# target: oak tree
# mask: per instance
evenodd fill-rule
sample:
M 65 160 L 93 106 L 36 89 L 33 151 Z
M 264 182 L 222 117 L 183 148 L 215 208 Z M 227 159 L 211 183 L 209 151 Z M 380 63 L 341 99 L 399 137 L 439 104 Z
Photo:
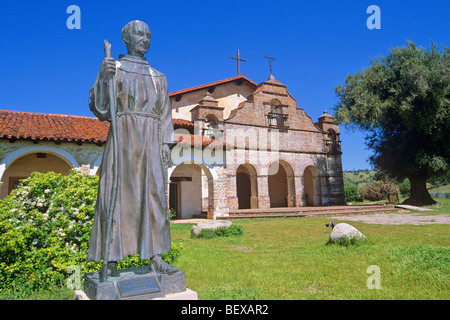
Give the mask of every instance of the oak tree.
M 367 134 L 365 138 L 367 146 L 373 151 L 370 161 L 374 167 L 399 180 L 409 178 L 411 185 L 410 197 L 403 203 L 415 205 L 427 205 L 435 203 L 426 189 L 427 178 L 446 174 L 450 169 L 450 49 L 444 45 L 439 46 L 432 42 L 429 49 L 416 46 L 413 42 L 409 41 L 406 46 L 391 49 L 386 57 L 371 59 L 370 66 L 357 73 L 347 76 L 344 85 L 339 85 L 334 89 L 339 99 L 334 110 L 336 119 L 347 127 L 362 130 Z

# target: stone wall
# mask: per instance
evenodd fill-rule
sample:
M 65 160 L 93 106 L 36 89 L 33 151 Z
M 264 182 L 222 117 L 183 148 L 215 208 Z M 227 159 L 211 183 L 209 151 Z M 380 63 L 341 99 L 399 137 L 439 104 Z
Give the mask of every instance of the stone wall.
M 65 174 L 73 168 L 76 168 L 92 174 L 96 174 L 96 169 L 100 164 L 100 160 L 103 153 L 103 146 L 87 143 L 79 145 L 67 142 L 68 143 L 55 144 L 54 142 L 42 141 L 36 144 L 30 141 L 18 140 L 12 143 L 5 139 L 0 139 L 0 147 L 2 151 L 0 155 L 0 177 L 1 181 L 0 198 L 4 198 L 10 189 L 9 182 L 9 177 L 27 177 L 33 171 L 46 172 L 50 170 Z M 47 158 L 37 158 L 38 153 L 47 154 Z

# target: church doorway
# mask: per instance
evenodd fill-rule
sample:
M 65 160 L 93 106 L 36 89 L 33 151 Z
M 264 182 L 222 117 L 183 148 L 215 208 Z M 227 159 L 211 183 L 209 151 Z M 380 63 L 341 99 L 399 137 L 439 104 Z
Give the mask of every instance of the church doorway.
M 2 177 L 2 181 L 3 185 L 0 192 L 0 199 L 5 198 L 12 190 L 16 188 L 18 184 L 21 180 L 29 177 L 33 171 L 44 173 L 52 171 L 63 175 L 67 175 L 73 167 L 66 159 L 54 154 L 46 152 L 37 152 L 23 155 L 13 161 L 6 169 Z
M 193 163 L 185 163 L 178 164 L 170 175 L 169 192 L 169 207 L 172 212 L 175 213 L 175 218 L 180 219 L 188 219 L 196 216 L 200 216 L 208 211 L 213 205 L 213 182 L 212 175 L 208 168 L 202 164 Z
M 295 190 L 294 173 L 292 167 L 285 161 L 277 161 L 272 163 L 269 169 L 268 180 L 268 185 L 270 201 L 270 208 L 283 207 L 295 207 Z
M 304 191 L 306 206 L 318 206 L 321 204 L 320 197 L 320 191 L 319 170 L 313 166 L 309 166 L 305 168 L 303 177 L 304 187 Z
M 236 172 L 236 184 L 238 203 L 238 209 L 254 209 L 258 207 L 257 184 L 257 176 L 255 168 L 249 164 L 244 164 L 239 166 Z

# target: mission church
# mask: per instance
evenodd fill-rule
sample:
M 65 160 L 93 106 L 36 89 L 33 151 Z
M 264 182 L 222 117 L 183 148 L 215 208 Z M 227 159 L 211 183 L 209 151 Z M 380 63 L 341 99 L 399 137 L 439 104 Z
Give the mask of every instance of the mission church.
M 339 205 L 345 204 L 339 128 L 332 116 L 325 111 L 315 122 L 302 109 L 297 107 L 297 102 L 289 93 L 286 86 L 270 75 L 267 81 L 257 84 L 243 75 L 170 93 L 176 145 L 172 149 L 172 164 L 167 173 L 168 192 L 170 207 L 179 219 L 203 216 L 212 219 L 228 216 L 230 210 Z M 109 127 L 109 121 L 100 121 L 95 117 L 0 110 L 0 198 L 6 197 L 15 187 L 20 180 L 26 178 L 34 171 L 68 174 L 73 167 L 92 175 L 98 174 Z

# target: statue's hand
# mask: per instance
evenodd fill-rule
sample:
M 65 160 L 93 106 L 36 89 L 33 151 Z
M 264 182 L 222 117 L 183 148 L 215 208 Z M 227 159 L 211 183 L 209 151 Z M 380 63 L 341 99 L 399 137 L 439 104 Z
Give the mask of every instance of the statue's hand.
M 108 81 L 116 72 L 116 63 L 114 59 L 115 58 L 104 58 L 101 64 L 100 69 L 100 80 L 104 82 Z
M 167 144 L 163 144 L 162 147 L 162 159 L 164 164 L 166 165 L 170 165 L 171 157 L 171 153 L 170 146 Z

